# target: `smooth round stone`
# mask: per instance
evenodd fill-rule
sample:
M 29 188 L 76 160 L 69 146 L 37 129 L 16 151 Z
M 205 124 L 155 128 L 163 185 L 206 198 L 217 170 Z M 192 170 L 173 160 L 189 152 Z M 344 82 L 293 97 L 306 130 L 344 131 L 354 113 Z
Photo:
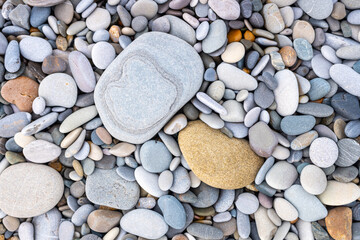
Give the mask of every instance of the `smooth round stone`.
M 220 229 L 206 224 L 198 223 L 191 223 L 187 228 L 187 232 L 193 236 L 197 237 L 201 239 L 220 239 L 223 237 L 223 233 Z
M 104 125 L 111 135 L 118 139 L 132 143 L 142 143 L 154 136 L 181 107 L 194 96 L 196 92 L 200 87 L 203 76 L 203 64 L 200 58 L 193 48 L 182 40 L 167 34 L 156 32 L 143 34 L 139 37 L 118 56 L 106 70 L 102 75 L 96 87 L 94 96 L 96 105 Z M 149 60 L 144 63 L 144 57 L 138 56 L 138 51 L 144 52 L 145 58 Z M 163 76 L 162 73 L 166 68 L 167 76 Z M 122 82 L 129 82 L 130 83 L 122 87 Z M 140 99 L 130 97 L 142 95 Z M 186 65 L 187 71 L 183 71 Z M 126 116 L 126 118 L 121 118 L 121 116 Z M 121 129 L 117 126 L 123 126 Z M 145 78 L 142 76 L 149 76 Z
M 163 191 L 159 188 L 158 181 L 159 176 L 156 174 L 148 172 L 141 166 L 136 168 L 134 173 L 137 183 L 147 192 L 152 195 L 156 197 L 159 197 L 167 194 L 167 191 Z
M 322 194 L 318 195 L 319 200 L 324 204 L 330 206 L 339 206 L 348 204 L 355 201 L 360 197 L 360 190 L 358 186 L 356 184 L 352 183 L 342 183 L 337 181 L 331 180 L 332 181 L 328 181 L 327 186 L 325 190 Z
M 295 167 L 291 164 L 285 161 L 282 161 L 275 163 L 267 173 L 265 179 L 268 185 L 271 187 L 276 188 L 274 189 L 284 190 L 288 188 L 294 183 L 298 176 L 298 174 Z
M 191 184 L 191 180 L 189 175 L 187 171 L 184 167 L 178 166 L 174 172 L 173 170 L 173 183 L 170 189 L 173 192 L 178 194 L 182 194 L 186 192 L 190 189 Z
M 143 168 L 149 172 L 155 173 L 159 173 L 169 168 L 170 163 L 172 159 L 172 155 L 171 154 L 166 147 L 164 143 L 153 140 L 145 142 L 141 147 L 140 152 L 140 157 Z
M 313 50 L 311 45 L 306 39 L 302 38 L 298 38 L 293 41 L 294 47 L 294 48 L 299 59 L 306 61 L 308 61 L 312 59 L 313 57 Z
M 103 41 L 107 42 L 109 40 L 110 36 L 109 32 L 107 30 L 103 29 L 98 29 L 100 30 L 95 31 L 92 38 L 94 42 L 98 42 Z
M 77 88 L 76 84 L 74 80 L 70 75 L 63 73 L 55 73 L 50 75 L 49 75 L 42 80 L 39 87 L 39 96 L 46 100 L 45 101 L 47 106 L 59 106 L 63 107 L 70 108 L 74 106 L 77 98 Z
M 360 23 L 359 16 L 360 18 L 360 11 L 358 10 L 354 10 L 350 12 L 347 17 L 347 21 L 351 24 L 359 25 Z
M 274 208 L 277 214 L 282 220 L 287 221 L 293 221 L 297 219 L 298 217 L 298 212 L 296 208 L 289 202 L 283 198 L 275 198 L 274 201 Z
M 334 113 L 334 109 L 332 107 L 325 104 L 323 104 L 312 102 L 308 102 L 310 103 L 300 104 L 298 105 L 297 112 L 302 114 L 311 115 L 315 117 L 326 117 L 330 116 Z
M 348 227 L 352 225 L 353 218 L 352 220 L 352 212 L 350 208 L 348 207 L 337 207 L 339 208 L 334 208 L 330 210 L 328 215 L 325 219 L 326 228 L 330 235 L 331 236 L 335 239 L 343 238 L 344 239 L 353 239 L 352 236 L 352 232 L 351 228 Z
M 61 218 L 61 213 L 56 209 L 58 208 L 54 208 L 49 211 L 33 218 L 32 223 L 34 226 L 34 232 L 35 234 L 34 239 L 38 239 L 42 240 L 54 238 L 58 238 L 58 229 L 60 224 Z
M 307 192 L 299 185 L 295 184 L 286 190 L 284 194 L 285 199 L 289 201 L 297 210 L 299 214 L 299 218 L 304 221 L 316 221 L 325 218 L 329 212 L 327 210 L 317 197 Z
M 46 57 L 52 54 L 52 48 L 49 42 L 42 38 L 29 36 L 22 39 L 19 44 L 21 55 L 25 58 L 31 61 L 36 62 L 43 62 Z
M 235 191 L 233 190 L 221 190 L 220 193 L 219 197 L 217 201 L 214 205 L 215 211 L 218 212 L 224 212 L 228 210 L 232 204 L 235 198 Z
M 298 100 L 299 96 L 298 83 L 295 75 L 290 70 L 286 69 L 277 72 L 274 76 L 278 83 L 278 87 L 274 90 L 275 100 L 277 105 L 276 110 L 280 115 L 285 116 L 292 115 L 296 110 L 298 106 Z
M 30 21 L 30 25 L 34 27 L 38 27 L 42 24 L 46 22 L 51 12 L 51 8 L 49 7 L 33 7 L 31 10 Z
M 45 58 L 42 64 L 42 71 L 47 74 L 50 74 L 58 72 L 63 72 L 66 70 L 67 66 L 66 62 L 59 57 L 54 56 L 50 55 Z
M 312 130 L 296 137 L 296 138 L 292 140 L 291 145 L 291 149 L 296 151 L 304 149 L 308 147 L 312 142 L 312 141 L 316 139 L 319 135 L 317 131 Z
M 122 178 L 117 174 L 115 169 L 109 170 L 96 169 L 91 175 L 87 177 L 86 186 L 86 194 L 88 199 L 92 202 L 96 204 L 103 205 L 114 208 L 124 210 L 129 210 L 135 206 L 139 198 L 140 190 L 138 184 L 135 182 L 131 182 L 127 181 Z M 126 191 L 120 191 L 117 189 L 126 189 Z
M 226 63 L 221 63 L 216 69 L 219 79 L 220 80 L 224 82 L 226 88 L 229 88 L 233 90 L 247 90 L 251 91 L 255 90 L 258 86 L 258 84 L 255 78 L 238 68 L 230 64 Z
M 311 87 L 309 92 L 306 94 L 309 96 L 310 100 L 314 101 L 319 99 L 325 96 L 330 90 L 330 84 L 325 80 L 321 78 L 315 78 L 311 80 L 310 81 Z
M 350 138 L 357 138 L 360 134 L 360 121 L 350 121 L 346 126 L 344 131 L 346 136 Z
M 341 87 L 346 91 L 351 94 L 355 96 L 360 97 L 360 83 L 359 85 L 360 79 L 360 74 L 358 73 L 350 67 L 346 65 L 340 64 L 334 64 L 330 69 L 330 75 L 333 80 Z
M 67 133 L 71 131 L 85 123 L 93 119 L 98 113 L 96 107 L 93 105 L 88 107 L 82 108 L 73 113 L 66 117 L 66 118 L 61 124 L 58 130 L 62 133 Z
M 21 111 L 31 112 L 33 100 L 38 96 L 38 92 L 39 84 L 35 81 L 25 76 L 21 76 L 14 79 L 8 81 L 2 86 L 1 91 L 1 96 L 7 101 L 16 105 L 17 108 Z
M 216 101 L 220 101 L 223 97 L 225 93 L 225 86 L 223 82 L 221 81 L 215 81 L 211 83 L 207 89 L 206 94 L 210 96 L 210 97 Z M 205 74 L 206 76 L 206 73 Z
M 125 166 L 121 166 L 117 168 L 116 171 L 119 176 L 128 181 L 135 181 L 134 170 L 135 169 Z
M 263 6 L 262 12 L 264 17 L 265 23 L 265 28 L 272 33 L 278 33 L 282 31 L 285 27 L 285 24 L 283 18 L 277 5 L 273 3 L 268 3 Z
M 344 138 L 344 139 L 339 140 L 337 144 L 339 149 L 339 155 L 335 163 L 337 166 L 342 167 L 347 167 L 352 165 L 357 162 L 360 156 L 360 145 L 356 140 L 348 138 Z
M 69 221 L 64 221 L 60 224 L 59 229 L 59 239 L 64 240 L 71 240 L 73 237 L 75 230 L 74 224 Z
M 122 216 L 121 212 L 108 210 L 98 209 L 99 210 L 92 211 L 89 215 L 87 219 L 87 223 L 89 226 L 91 230 L 102 233 L 106 233 L 108 232 L 114 227 L 118 225 Z
M 259 202 L 257 198 L 254 194 L 248 193 L 243 193 L 239 195 L 235 203 L 237 209 L 243 213 L 246 214 L 250 214 L 248 215 L 255 213 L 259 207 Z
M 336 55 L 336 54 L 335 50 L 331 47 L 327 45 L 325 45 L 321 47 L 321 55 L 327 60 L 332 63 L 337 64 L 342 62 Z M 332 66 L 331 64 L 330 68 Z M 318 58 L 320 58 L 319 56 Z M 314 66 L 313 67 L 314 69 Z
M 27 160 L 37 163 L 46 163 L 52 161 L 56 159 L 60 156 L 61 152 L 61 148 L 54 144 L 47 141 L 41 140 L 35 140 L 26 145 L 23 150 L 23 153 Z
M 151 26 L 152 30 L 153 31 L 157 31 L 167 33 L 170 31 L 170 21 L 165 17 L 161 17 L 159 18 L 158 18 L 153 21 Z
M 170 189 L 173 184 L 174 177 L 171 171 L 167 170 L 161 173 L 158 180 L 159 188 L 164 191 L 166 191 Z
M 144 16 L 149 20 L 153 18 L 156 14 L 158 10 L 158 6 L 155 1 L 149 0 L 139 0 L 141 1 L 137 1 L 131 8 L 131 15 L 134 17 L 140 16 Z
M 95 66 L 100 69 L 106 69 L 109 64 L 115 59 L 115 55 L 116 55 L 114 47 L 109 43 L 105 42 L 97 42 L 93 47 L 91 53 L 92 59 Z
M 110 24 L 111 18 L 110 14 L 106 9 L 100 8 L 96 8 L 90 15 L 90 16 L 86 18 L 86 25 L 90 30 L 94 32 L 100 29 L 107 29 Z
M 335 94 L 331 99 L 331 105 L 337 113 L 346 118 L 350 120 L 355 120 L 360 118 L 360 107 L 359 100 L 354 96 L 348 93 L 342 92 Z
M 175 10 L 179 10 L 186 7 L 190 2 L 190 0 L 173 0 L 175 1 L 171 1 L 169 5 L 170 8 Z
M 203 21 L 203 23 L 202 21 L 198 27 L 197 26 L 196 33 L 196 39 L 200 41 L 202 41 L 207 35 L 209 31 L 210 25 L 208 21 Z
M 251 229 L 252 232 L 256 231 L 259 238 L 260 239 L 272 239 L 276 232 L 277 228 L 275 224 L 273 223 L 275 217 L 279 222 L 280 219 L 275 215 L 273 210 L 268 210 L 261 206 L 260 206 L 258 210 L 254 215 L 255 221 L 256 224 L 255 229 Z
M 227 31 L 225 23 L 223 20 L 216 20 L 210 24 L 209 32 L 205 38 L 202 42 L 202 49 L 204 53 L 211 53 L 216 51 L 223 47 L 227 40 Z
M 20 54 L 19 45 L 17 41 L 15 40 L 11 40 L 13 41 L 10 41 L 6 49 L 5 57 L 4 61 L 4 65 L 6 70 L 13 73 L 19 70 L 20 68 L 21 63 L 20 58 Z
M 312 26 L 309 22 L 301 20 L 295 21 L 292 35 L 293 39 L 302 38 L 306 39 L 311 45 L 314 42 L 315 38 L 315 32 Z
M 123 230 L 127 232 L 135 235 L 141 237 L 151 239 L 157 239 L 163 236 L 168 230 L 168 226 L 164 220 L 163 216 L 156 212 L 151 210 L 145 209 L 135 209 L 127 213 L 121 218 L 120 225 Z
M 330 78 L 330 76 L 329 72 L 332 65 L 331 61 L 330 63 L 326 58 L 324 58 L 322 54 L 317 54 L 312 58 L 311 63 L 312 68 L 316 75 L 321 78 L 328 79 Z
M 359 169 L 353 166 L 349 166 L 351 167 L 343 167 L 345 168 L 340 167 L 336 168 L 332 175 L 334 179 L 340 182 L 350 182 L 354 180 L 358 175 L 359 173 Z
M 333 8 L 333 1 L 331 0 L 323 0 L 312 2 L 311 2 L 304 0 L 299 0 L 297 2 L 300 8 L 307 14 L 311 17 L 318 20 L 325 19 L 331 15 Z
M 275 136 L 273 132 L 267 124 L 261 121 L 253 125 L 249 130 L 249 143 L 252 150 L 258 155 L 262 157 L 270 157 L 274 149 L 277 145 L 278 144 L 278 140 L 276 136 Z
M 221 58 L 224 62 L 229 63 L 235 63 L 239 61 L 244 57 L 245 53 L 245 49 L 244 45 L 239 42 L 233 42 L 229 44 L 226 47 L 225 51 L 221 54 Z
M 329 138 L 323 137 L 321 137 L 316 139 L 311 143 L 309 153 L 311 161 L 317 166 L 322 168 L 326 168 L 329 167 L 334 164 L 337 159 L 338 159 L 339 151 L 338 147 L 334 141 Z
M 80 226 L 85 223 L 90 213 L 95 210 L 94 206 L 90 204 L 84 204 L 75 211 L 71 218 L 71 222 L 76 226 Z
M 250 148 L 247 141 L 238 139 L 229 139 L 218 130 L 212 129 L 200 121 L 196 121 L 192 122 L 189 122 L 188 126 L 179 133 L 179 142 L 180 148 L 188 164 L 195 174 L 199 179 L 212 186 L 224 189 L 233 189 L 248 185 L 248 184 L 254 180 L 257 171 L 262 163 L 262 159 L 255 155 Z M 228 164 L 218 164 L 224 161 Z M 240 155 L 238 151 L 243 152 L 244 153 Z M 206 172 L 203 166 L 207 166 Z M 226 177 L 222 174 L 226 172 Z M 223 149 L 221 150 L 214 150 L 216 149 Z M 233 154 L 235 150 L 237 153 Z
M 191 45 L 194 45 L 196 41 L 195 31 L 194 30 L 188 23 L 181 19 L 177 17 L 170 15 L 166 15 L 156 20 L 160 19 L 165 18 L 168 20 L 170 27 L 169 31 L 166 31 L 170 34 L 175 36 L 185 41 Z M 152 2 L 153 1 L 149 0 L 150 1 Z
M 248 128 L 242 123 L 230 123 L 226 122 L 225 125 L 225 127 L 231 131 L 233 135 L 233 137 L 238 138 L 243 138 L 247 136 L 248 134 Z
M 320 194 L 324 192 L 327 185 L 327 179 L 325 174 L 323 170 L 320 168 L 314 165 L 309 165 L 305 166 L 301 172 L 300 177 L 300 181 L 302 186 L 305 190 L 306 191 L 311 194 L 316 195 Z
M 282 119 L 280 124 L 281 130 L 285 133 L 289 135 L 299 135 L 305 133 L 309 131 L 315 126 L 316 120 L 313 116 L 307 115 L 296 115 L 292 116 L 287 116 Z
M 227 100 L 221 105 L 226 109 L 227 113 L 228 114 L 220 114 L 221 119 L 222 119 L 227 122 L 244 122 L 245 112 L 242 105 L 242 104 L 234 100 Z
M 260 56 L 260 54 L 256 51 L 252 51 L 246 55 L 246 65 L 249 69 L 253 69 L 258 61 Z
M 89 61 L 86 57 L 85 55 L 78 51 L 73 51 L 69 54 L 68 59 L 70 68 L 75 81 L 80 90 L 86 93 L 92 92 L 95 88 L 96 82 L 95 76 L 91 65 Z
M 257 88 L 254 93 L 254 100 L 257 105 L 264 109 L 265 109 L 271 106 L 271 105 L 274 101 L 275 97 L 274 98 L 274 93 L 267 87 L 265 83 L 261 82 L 260 82 Z
M 255 184 L 259 185 L 260 184 L 265 180 L 265 177 L 267 173 L 271 168 L 274 164 L 275 161 L 274 157 L 269 157 L 264 163 L 259 170 L 256 176 L 255 180 Z
M 62 21 L 66 24 L 70 24 L 74 14 L 74 9 L 73 5 L 71 1 L 65 1 L 64 3 L 57 5 L 56 6 L 54 10 L 54 14 L 57 19 Z M 49 13 L 50 15 L 50 11 L 49 9 Z
M 34 238 L 34 227 L 32 223 L 28 222 L 25 222 L 21 223 L 18 229 L 18 233 L 20 238 L 22 239 L 26 239 L 33 240 Z
M 5 169 L 0 176 L 0 192 L 2 197 L 0 200 L 0 207 L 5 213 L 11 216 L 21 218 L 25 218 L 37 216 L 46 212 L 54 207 L 59 202 L 64 190 L 63 180 L 59 173 L 53 169 L 47 166 L 30 163 L 19 163 Z
M 75 35 L 80 32 L 86 28 L 86 23 L 83 21 L 75 21 L 77 22 L 73 22 L 66 30 L 66 34 L 69 35 Z
M 240 14 L 240 6 L 238 2 L 234 0 L 227 0 L 223 1 L 209 0 L 208 3 L 208 4 L 213 11 L 221 18 L 225 20 L 235 20 L 239 18 Z
M 157 203 L 163 214 L 165 222 L 171 227 L 175 229 L 181 229 L 185 227 L 186 219 L 186 215 L 185 210 L 181 203 L 174 197 L 170 195 L 166 195 L 159 198 Z

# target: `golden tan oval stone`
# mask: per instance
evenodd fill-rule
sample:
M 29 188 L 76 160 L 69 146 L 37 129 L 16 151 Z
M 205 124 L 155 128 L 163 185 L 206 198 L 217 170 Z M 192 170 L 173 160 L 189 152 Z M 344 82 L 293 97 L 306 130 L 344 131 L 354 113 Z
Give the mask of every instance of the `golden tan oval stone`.
M 187 127 L 180 131 L 178 139 L 180 148 L 187 162 L 192 170 L 198 178 L 207 184 L 214 187 L 224 189 L 235 189 L 245 187 L 253 182 L 258 171 L 263 163 L 263 159 L 255 154 L 251 149 L 247 140 L 241 139 L 229 138 L 220 131 L 211 128 L 201 121 L 193 121 L 188 123 Z
M 279 52 L 280 53 L 284 63 L 286 67 L 290 67 L 294 65 L 296 63 L 297 57 L 296 51 L 290 46 L 286 46 L 282 48 L 281 48 Z
M 350 208 L 346 207 L 338 207 L 330 210 L 328 215 L 325 219 L 326 226 L 329 233 L 332 238 L 336 239 L 347 240 L 351 240 L 352 238 L 352 212 Z

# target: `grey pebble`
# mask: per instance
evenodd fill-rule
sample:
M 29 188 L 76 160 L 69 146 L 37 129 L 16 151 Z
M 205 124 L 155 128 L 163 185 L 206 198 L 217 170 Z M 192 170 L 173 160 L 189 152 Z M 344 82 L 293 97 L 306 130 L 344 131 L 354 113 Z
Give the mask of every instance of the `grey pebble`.
M 13 41 L 10 41 L 7 47 L 5 55 L 4 64 L 6 70 L 12 73 L 17 72 L 20 68 L 21 64 L 20 57 L 19 43 L 15 40 L 11 40 Z

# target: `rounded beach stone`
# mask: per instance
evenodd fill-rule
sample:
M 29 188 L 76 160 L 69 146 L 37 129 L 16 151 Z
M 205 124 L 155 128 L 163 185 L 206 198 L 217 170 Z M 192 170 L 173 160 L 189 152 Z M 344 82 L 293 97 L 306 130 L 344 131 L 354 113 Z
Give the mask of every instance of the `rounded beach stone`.
M 56 159 L 60 156 L 61 152 L 61 148 L 58 146 L 50 142 L 43 140 L 39 139 L 31 142 L 26 145 L 23 150 L 23 153 L 26 159 L 32 162 L 39 163 L 46 163 L 52 161 Z
M 323 193 L 327 185 L 327 179 L 325 174 L 323 170 L 320 168 L 314 165 L 306 165 L 302 170 L 300 176 L 300 181 L 302 186 L 307 192 L 311 194 L 316 195 Z
M 106 233 L 119 224 L 120 218 L 121 220 L 122 214 L 120 213 L 121 212 L 108 210 L 98 209 L 99 210 L 92 211 L 89 215 L 87 219 L 87 223 L 89 226 L 91 230 L 102 233 Z
M 334 64 L 330 69 L 330 75 L 333 80 L 341 87 L 346 91 L 351 94 L 355 96 L 360 97 L 360 83 L 359 85 L 360 79 L 360 74 L 358 73 L 350 67 L 346 65 L 342 64 Z
M 25 76 L 21 76 L 15 79 L 7 81 L 1 88 L 1 95 L 4 99 L 10 103 L 14 104 L 18 107 L 20 111 L 32 112 L 32 104 L 34 100 L 38 95 L 39 84 L 35 81 Z
M 102 75 L 96 87 L 94 96 L 97 109 L 104 125 L 111 135 L 120 140 L 135 143 L 142 143 L 154 136 L 183 105 L 192 98 L 200 87 L 203 77 L 203 64 L 200 58 L 194 49 L 182 40 L 168 34 L 157 32 L 143 34 L 139 37 L 130 45 L 113 61 Z M 139 95 L 143 96 L 140 98 L 134 97 Z M 165 76 L 163 71 L 168 72 Z
M 273 132 L 271 128 L 265 123 L 261 121 L 258 122 L 249 129 L 249 143 L 252 150 L 258 155 L 262 157 L 270 157 L 274 149 L 277 145 L 278 144 L 278 140 L 276 136 Z
M 277 214 L 282 220 L 287 221 L 293 221 L 297 219 L 298 217 L 298 212 L 296 208 L 289 202 L 283 198 L 275 198 L 273 204 L 274 204 L 274 208 Z
M 169 227 L 164 220 L 163 216 L 156 212 L 151 210 L 145 209 L 136 209 L 131 211 L 130 211 L 124 215 L 121 219 L 120 223 L 121 229 L 127 232 L 135 235 L 141 237 L 151 239 L 157 239 L 163 236 L 167 232 Z
M 245 53 L 245 49 L 244 45 L 239 42 L 234 42 L 227 45 L 225 50 L 224 53 L 221 54 L 221 58 L 224 62 L 231 63 L 235 63 L 239 61 L 244 57 Z
M 326 137 L 321 137 L 316 139 L 311 143 L 309 153 L 311 161 L 317 166 L 322 168 L 326 168 L 329 167 L 334 164 L 338 157 L 339 153 L 338 147 L 335 142 L 331 139 Z
M 337 166 L 342 167 L 347 167 L 352 165 L 357 162 L 360 157 L 360 145 L 356 140 L 348 138 L 345 138 L 338 141 L 339 154 L 338 158 L 335 163 Z
M 209 0 L 208 3 L 211 9 L 221 18 L 225 20 L 235 20 L 239 18 L 240 14 L 240 6 L 238 2 L 234 0 L 224 0 L 220 1 L 216 0 Z
M 10 216 L 21 218 L 27 218 L 37 216 L 46 212 L 53 208 L 60 200 L 63 194 L 64 189 L 63 180 L 60 174 L 56 171 L 48 166 L 29 163 L 19 163 L 5 169 L 0 176 L 0 191 L 1 195 L 0 204 L 0 209 Z
M 240 139 L 231 139 L 225 136 L 221 131 L 212 129 L 204 123 L 200 121 L 189 122 L 188 126 L 179 133 L 179 146 L 187 162 L 192 170 L 199 179 L 211 186 L 224 189 L 234 189 L 243 187 L 254 181 L 256 174 L 263 162 L 262 158 L 258 157 L 251 149 L 247 141 Z
M 333 8 L 333 1 L 331 0 L 324 0 L 312 1 L 302 0 L 298 0 L 297 3 L 302 10 L 312 18 L 320 20 L 329 17 L 332 12 Z
M 116 168 L 110 170 L 96 169 L 91 175 L 87 177 L 86 186 L 86 195 L 89 200 L 93 203 L 110 207 L 123 210 L 129 210 L 135 206 L 139 198 L 140 194 L 140 190 L 139 185 L 135 182 L 131 182 L 127 181 L 122 178 L 116 173 Z
M 219 80 L 223 81 L 227 89 L 228 88 L 229 88 L 233 90 L 247 90 L 251 91 L 255 90 L 258 86 L 257 80 L 253 77 L 240 69 L 230 64 L 222 62 L 216 69 L 219 79 Z
M 91 54 L 93 62 L 96 67 L 100 69 L 106 69 L 109 65 L 114 59 L 116 55 L 114 47 L 109 43 L 107 42 L 97 42 L 92 48 Z
M 357 200 L 360 196 L 360 189 L 356 184 L 352 183 L 342 183 L 337 181 L 331 180 L 332 181 L 328 181 L 327 186 L 325 190 L 322 194 L 318 195 L 319 200 L 324 204 L 330 206 L 338 206 L 345 205 Z
M 298 174 L 295 167 L 291 164 L 285 161 L 279 161 L 273 165 L 267 173 L 265 179 L 267 184 L 271 187 L 275 189 L 282 190 L 284 190 L 288 188 L 294 183 L 298 176 Z
M 211 53 L 216 51 L 223 47 L 227 40 L 227 31 L 225 22 L 222 20 L 216 20 L 210 24 L 210 28 L 208 33 L 204 40 L 202 42 L 202 49 L 204 53 Z
M 265 22 L 265 28 L 272 33 L 278 33 L 282 31 L 285 27 L 285 24 L 283 18 L 277 5 L 273 3 L 267 3 L 269 4 L 265 4 L 262 10 Z
M 164 143 L 153 140 L 151 140 L 146 142 L 141 146 L 140 151 L 140 155 L 141 163 L 145 170 L 149 172 L 155 173 L 159 173 L 169 168 L 171 160 L 172 160 L 172 155 L 166 147 Z
M 156 2 L 151 0 L 140 0 L 136 2 L 135 3 L 131 8 L 131 15 L 134 17 L 140 16 L 144 16 L 149 20 L 153 18 L 156 14 L 158 10 L 158 6 Z
M 169 195 L 161 196 L 158 200 L 158 205 L 161 210 L 164 217 L 165 222 L 171 227 L 175 229 L 181 229 L 185 227 L 186 221 L 186 213 L 184 208 L 180 201 L 173 196 Z
M 77 85 L 81 91 L 86 93 L 93 92 L 95 88 L 96 82 L 95 76 L 91 65 L 89 61 L 84 54 L 78 51 L 73 51 L 68 55 L 69 66 L 74 79 L 75 80 Z
M 239 195 L 235 203 L 237 209 L 243 213 L 246 214 L 252 214 L 256 212 L 259 206 L 259 202 L 257 198 L 254 194 L 248 193 L 243 193 Z
M 352 212 L 350 208 L 348 207 L 338 207 L 330 210 L 328 215 L 325 219 L 326 228 L 331 237 L 335 239 L 341 239 L 348 240 L 353 239 L 352 236 L 352 231 L 351 227 L 352 223 Z
M 110 14 L 106 9 L 100 8 L 96 8 L 90 15 L 90 16 L 86 18 L 86 25 L 90 30 L 94 32 L 100 29 L 107 29 L 110 24 L 111 18 Z
M 49 42 L 42 38 L 29 36 L 22 39 L 19 44 L 21 55 L 25 58 L 31 61 L 36 62 L 43 62 L 46 57 L 52 54 L 52 48 Z
M 55 73 L 49 75 L 42 80 L 39 87 L 39 96 L 44 98 L 47 106 L 58 106 L 63 107 L 70 108 L 74 106 L 77 99 L 77 88 L 76 84 L 74 80 L 70 75 L 63 73 Z

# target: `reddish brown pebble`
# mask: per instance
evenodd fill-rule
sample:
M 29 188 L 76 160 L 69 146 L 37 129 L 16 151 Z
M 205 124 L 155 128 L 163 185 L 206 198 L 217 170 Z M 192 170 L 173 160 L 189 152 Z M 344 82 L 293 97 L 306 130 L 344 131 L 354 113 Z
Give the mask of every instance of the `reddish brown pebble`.
M 173 240 L 188 240 L 188 239 L 185 235 L 181 234 L 179 234 L 175 235 L 172 239 Z
M 103 142 L 106 144 L 111 144 L 112 142 L 112 138 L 110 134 L 108 132 L 104 127 L 100 127 L 96 129 L 96 133 L 97 135 L 101 140 Z
M 68 43 L 65 37 L 59 35 L 56 39 L 56 45 L 59 50 L 66 51 L 68 47 Z
M 1 94 L 4 99 L 10 103 L 14 104 L 18 107 L 20 111 L 32 112 L 32 103 L 35 98 L 38 97 L 38 90 L 39 84 L 33 80 L 27 77 L 22 76 L 15 79 L 9 81 L 5 83 L 1 90 Z
M 291 47 L 290 46 L 286 46 L 282 48 L 281 48 L 279 52 L 280 53 L 284 63 L 286 67 L 290 67 L 294 65 L 296 63 L 297 57 L 296 51 Z
M 352 211 L 350 208 L 346 207 L 338 207 L 330 210 L 328 215 L 325 219 L 326 227 L 331 237 L 332 237 L 336 240 L 351 240 L 352 238 Z
M 42 64 L 42 71 L 47 74 L 57 73 L 60 72 L 64 72 L 66 69 L 66 65 L 65 61 L 58 57 L 49 55 L 45 58 Z

